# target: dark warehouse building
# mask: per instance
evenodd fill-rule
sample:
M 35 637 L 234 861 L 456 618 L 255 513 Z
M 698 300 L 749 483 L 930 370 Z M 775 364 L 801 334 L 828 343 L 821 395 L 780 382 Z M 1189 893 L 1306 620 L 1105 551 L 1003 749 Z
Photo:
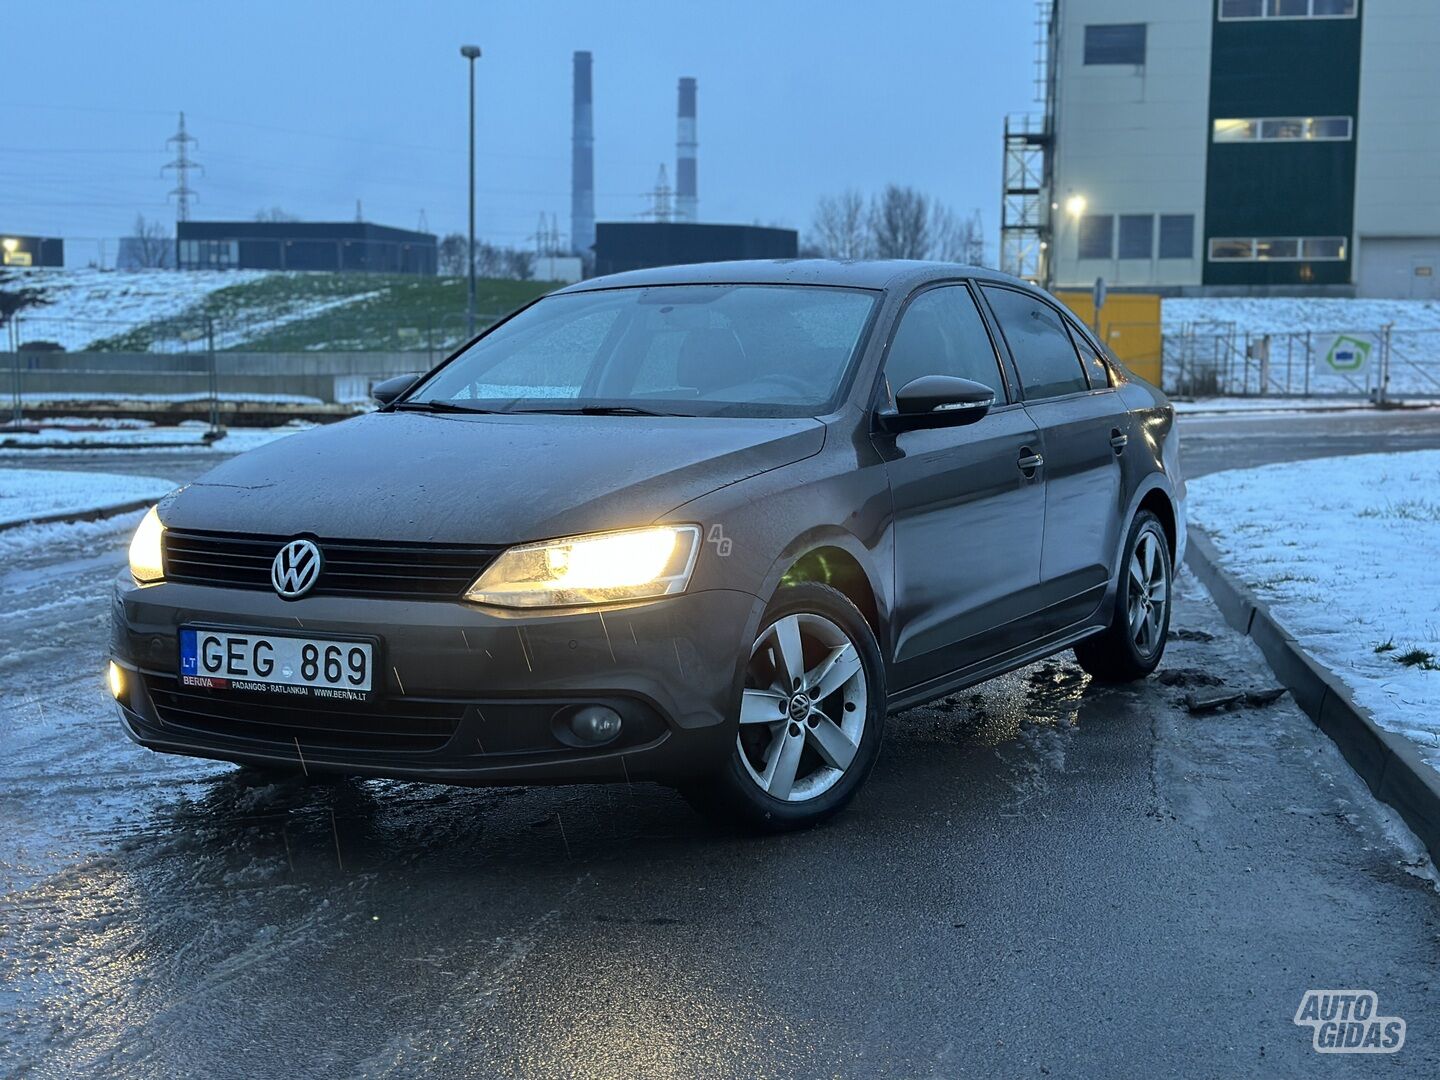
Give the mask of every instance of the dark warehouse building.
M 64 266 L 64 247 L 62 239 L 0 233 L 0 267 L 34 267 L 57 268 Z
M 429 275 L 437 273 L 437 236 L 364 222 L 319 222 L 187 221 L 177 223 L 178 266 L 183 270 L 208 269 L 238 269 L 316 271 L 348 271 Z
M 601 223 L 596 225 L 595 259 L 596 273 L 601 275 L 643 268 L 746 259 L 782 259 L 798 257 L 798 233 L 794 230 L 754 226 L 659 222 Z

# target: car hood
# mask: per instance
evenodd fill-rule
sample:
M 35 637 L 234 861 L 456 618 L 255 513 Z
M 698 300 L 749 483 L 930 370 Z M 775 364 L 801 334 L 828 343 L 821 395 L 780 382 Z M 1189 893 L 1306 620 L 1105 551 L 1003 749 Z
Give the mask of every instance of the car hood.
M 824 442 L 825 426 L 815 419 L 527 415 L 463 416 L 404 413 L 376 413 L 282 438 L 222 464 L 173 496 L 161 508 L 162 521 L 171 528 L 330 538 L 501 544 L 649 523 L 675 507 L 724 486 L 818 453 Z

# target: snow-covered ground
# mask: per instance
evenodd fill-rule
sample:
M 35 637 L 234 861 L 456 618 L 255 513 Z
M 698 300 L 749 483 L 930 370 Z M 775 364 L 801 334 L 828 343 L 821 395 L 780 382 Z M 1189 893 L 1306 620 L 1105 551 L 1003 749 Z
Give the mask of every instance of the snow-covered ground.
M 1289 412 L 1306 411 L 1368 410 L 1375 407 L 1371 402 L 1361 399 L 1261 397 L 1205 397 L 1173 402 L 1177 413 L 1187 414 Z M 1429 408 L 1440 407 L 1440 399 L 1425 401 L 1406 399 L 1405 408 Z
M 94 393 L 54 391 L 43 391 L 21 394 L 22 401 L 26 403 L 93 402 L 99 397 L 115 402 L 187 403 L 210 400 L 209 393 L 137 393 L 107 392 L 101 396 Z M 241 393 L 219 392 L 216 400 L 228 403 L 238 403 L 316 405 L 325 404 L 319 397 L 281 393 L 245 392 Z
M 1266 297 L 1207 297 L 1203 298 L 1167 298 L 1162 301 L 1162 329 L 1165 334 L 1178 333 L 1186 324 L 1215 323 L 1234 324 L 1238 333 L 1279 333 L 1299 331 L 1376 331 L 1389 323 L 1402 330 L 1440 330 L 1440 302 L 1420 300 Z
M 177 486 L 170 481 L 147 477 L 101 473 L 24 469 L 0 469 L 0 527 L 61 514 L 84 514 L 122 506 L 144 499 L 158 499 Z
M 264 271 L 177 271 L 168 270 L 106 271 L 95 269 L 35 270 L 9 275 L 7 286 L 37 290 L 47 302 L 23 309 L 18 318 L 24 339 L 56 341 L 68 350 L 80 349 L 94 340 L 121 333 L 145 322 L 178 316 L 216 290 L 266 277 Z
M 209 426 L 197 421 L 169 427 L 71 429 L 63 427 L 48 427 L 32 432 L 0 432 L 0 456 L 8 455 L 13 459 L 47 454 L 92 453 L 98 450 L 136 451 L 153 447 L 169 451 L 190 449 L 218 453 L 239 453 L 316 426 L 305 422 L 297 422 L 274 428 L 231 428 L 218 440 L 210 443 L 203 440 Z
M 1338 674 L 1383 727 L 1415 739 L 1429 764 L 1440 769 L 1440 450 L 1318 459 L 1216 473 L 1189 481 L 1189 517 L 1213 538 L 1225 568 L 1249 584 L 1288 632 L 1323 664 Z

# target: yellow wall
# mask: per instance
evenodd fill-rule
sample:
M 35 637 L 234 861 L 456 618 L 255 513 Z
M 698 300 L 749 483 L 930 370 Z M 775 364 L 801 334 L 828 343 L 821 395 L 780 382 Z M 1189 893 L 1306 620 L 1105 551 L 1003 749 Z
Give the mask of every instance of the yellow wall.
M 1113 352 L 1134 374 L 1158 386 L 1161 382 L 1162 343 L 1161 338 L 1161 297 L 1153 294 L 1113 293 L 1108 296 L 1102 309 L 1098 333 Z M 1087 291 L 1062 291 L 1055 294 L 1085 325 L 1096 330 L 1091 293 Z

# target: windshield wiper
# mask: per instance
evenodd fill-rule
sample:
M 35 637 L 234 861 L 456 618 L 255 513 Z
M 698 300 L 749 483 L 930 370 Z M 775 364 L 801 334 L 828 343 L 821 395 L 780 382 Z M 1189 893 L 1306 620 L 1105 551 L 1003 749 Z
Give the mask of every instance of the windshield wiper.
M 629 405 L 596 405 L 592 404 L 569 408 L 541 408 L 514 410 L 515 412 L 572 415 L 592 415 L 596 416 L 617 415 L 630 415 L 655 417 L 688 415 L 668 412 L 659 412 Z
M 392 411 L 408 411 L 442 413 L 495 413 L 497 410 L 465 405 L 449 401 L 439 400 L 425 400 L 421 401 L 404 401 L 396 403 L 390 407 Z

